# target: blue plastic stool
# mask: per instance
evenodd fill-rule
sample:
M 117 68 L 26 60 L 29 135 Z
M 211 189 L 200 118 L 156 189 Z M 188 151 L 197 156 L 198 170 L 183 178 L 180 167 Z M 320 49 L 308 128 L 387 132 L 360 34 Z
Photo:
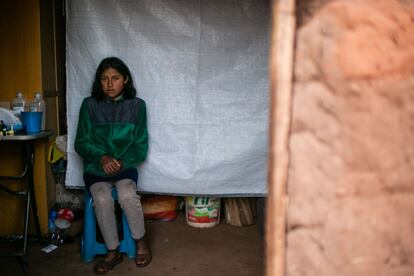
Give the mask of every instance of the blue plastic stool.
M 95 215 L 92 196 L 90 195 L 89 191 L 85 191 L 85 206 L 84 225 L 84 229 L 81 241 L 81 252 L 82 258 L 84 262 L 92 262 L 95 255 L 104 254 L 108 252 L 104 243 L 101 243 L 96 240 L 96 224 Z M 136 246 L 135 242 L 132 237 L 130 231 L 124 211 L 122 211 L 122 216 L 123 238 L 120 242 L 119 248 L 120 252 L 124 253 L 131 259 L 135 258 L 136 254 Z M 115 202 L 118 198 L 116 188 L 112 188 L 112 196 Z

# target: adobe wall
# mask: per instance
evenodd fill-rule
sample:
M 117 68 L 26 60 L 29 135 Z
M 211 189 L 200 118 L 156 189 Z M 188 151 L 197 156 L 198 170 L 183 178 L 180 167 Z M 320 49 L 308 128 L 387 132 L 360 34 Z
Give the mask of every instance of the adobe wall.
M 293 115 L 290 145 L 291 156 L 288 188 L 289 194 L 287 256 L 287 275 L 311 275 L 318 276 L 347 275 L 351 276 L 384 275 L 414 275 L 414 1 L 402 0 L 355 0 L 315 1 L 299 0 L 298 8 L 300 17 L 296 45 L 295 77 L 293 101 Z

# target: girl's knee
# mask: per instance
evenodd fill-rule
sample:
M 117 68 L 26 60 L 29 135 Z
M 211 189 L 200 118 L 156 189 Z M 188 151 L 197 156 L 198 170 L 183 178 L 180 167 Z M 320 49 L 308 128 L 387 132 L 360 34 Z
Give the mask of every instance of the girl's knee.
M 134 192 L 129 192 L 131 193 L 126 193 L 118 194 L 118 200 L 122 208 L 125 204 L 131 203 L 134 204 L 140 204 L 140 197 Z
M 120 200 L 124 199 L 137 197 L 139 198 L 137 194 L 136 184 L 134 181 L 130 180 L 123 180 L 117 183 L 117 188 L 118 198 L 120 198 Z
M 108 195 L 104 194 L 99 194 L 94 197 L 94 204 L 95 208 L 103 209 L 107 208 L 111 208 L 112 207 L 114 203 L 112 197 L 108 197 Z

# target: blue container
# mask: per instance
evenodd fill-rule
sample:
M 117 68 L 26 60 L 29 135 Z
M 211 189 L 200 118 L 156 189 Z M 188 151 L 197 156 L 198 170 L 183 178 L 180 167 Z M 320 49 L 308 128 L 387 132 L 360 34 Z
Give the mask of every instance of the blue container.
M 37 133 L 41 131 L 42 119 L 42 112 L 21 112 L 22 119 L 22 123 L 24 128 L 27 133 Z

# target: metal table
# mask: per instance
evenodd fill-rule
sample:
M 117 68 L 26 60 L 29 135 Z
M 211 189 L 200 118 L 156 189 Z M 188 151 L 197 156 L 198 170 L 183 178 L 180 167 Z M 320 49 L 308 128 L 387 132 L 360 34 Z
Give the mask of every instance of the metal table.
M 20 196 L 25 198 L 26 207 L 25 208 L 23 238 L 23 247 L 21 251 L 4 254 L 0 254 L 0 256 L 13 256 L 18 258 L 25 272 L 27 268 L 26 262 L 24 258 L 27 253 L 28 231 L 30 212 L 31 207 L 34 220 L 37 240 L 41 240 L 40 226 L 38 217 L 34 185 L 33 173 L 34 159 L 34 142 L 50 137 L 54 132 L 47 130 L 41 132 L 32 134 L 19 134 L 4 136 L 0 136 L 0 143 L 21 143 L 25 148 L 25 167 L 22 173 L 18 175 L 8 176 L 0 176 L 0 189 L 14 196 Z M 22 179 L 26 179 L 24 187 L 20 190 L 14 190 L 8 187 L 6 182 L 12 180 L 20 180 Z

